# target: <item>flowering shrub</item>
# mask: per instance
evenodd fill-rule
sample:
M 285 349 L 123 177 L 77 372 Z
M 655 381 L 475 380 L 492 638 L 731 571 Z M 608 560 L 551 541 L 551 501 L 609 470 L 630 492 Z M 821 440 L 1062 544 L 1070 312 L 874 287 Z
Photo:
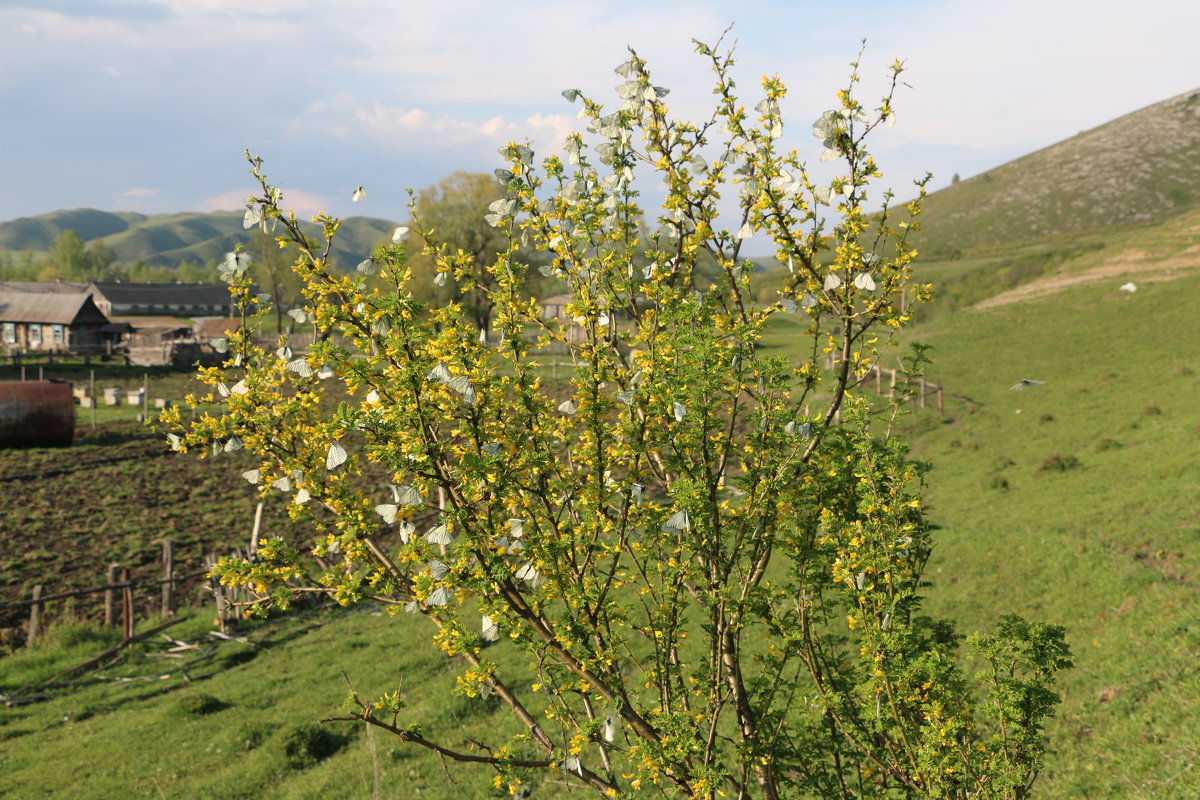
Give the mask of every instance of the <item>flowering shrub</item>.
M 896 211 L 887 195 L 868 204 L 868 188 L 880 175 L 865 143 L 872 130 L 893 120 L 892 91 L 871 109 L 856 98 L 857 75 L 811 129 L 842 173 L 829 184 L 815 185 L 796 152 L 782 149 L 784 84 L 766 77 L 752 114 L 738 104 L 728 53 L 697 44 L 715 73 L 716 110 L 701 124 L 673 119 L 644 62 L 635 53 L 618 68 L 620 105 L 613 111 L 571 89 L 588 130 L 568 137 L 563 154 L 540 157 L 522 143 L 503 147 L 509 166 L 496 172 L 504 193 L 486 217 L 508 245 L 488 264 L 446 247 L 413 215 L 440 277 L 465 297 L 487 292 L 494 330 L 481 332 L 461 302 L 426 308 L 410 293 L 402 230 L 348 275 L 331 272 L 325 261 L 339 222 L 323 216 L 324 241 L 307 239 L 252 157 L 260 191 L 247 210 L 247 225 L 279 226 L 281 243 L 297 246 L 307 314 L 323 334 L 304 355 L 255 347 L 247 332 L 269 302 L 253 293 L 244 260 L 233 254 L 224 272 L 250 323 L 228 338 L 225 365 L 201 371 L 222 411 L 187 424 L 173 411 L 175 448 L 246 449 L 262 459 L 245 477 L 264 493 L 286 492 L 296 517 L 310 516 L 320 538 L 310 557 L 268 540 L 255 561 L 223 560 L 216 570 L 223 582 L 256 591 L 260 608 L 288 605 L 298 591 L 326 593 L 343 604 L 370 598 L 402 612 L 396 624 L 430 624 L 433 645 L 459 666 L 458 692 L 498 697 L 523 725 L 520 736 L 479 747 L 432 741 L 406 716 L 403 694 L 351 698 L 349 716 L 451 759 L 490 767 L 496 784 L 520 795 L 549 769 L 604 796 L 755 797 L 1024 797 L 1043 763 L 1042 723 L 1056 703 L 1051 676 L 1070 664 L 1061 629 L 1005 617 L 998 633 L 972 640 L 980 679 L 967 679 L 952 626 L 920 615 L 919 586 L 931 543 L 920 495 L 924 471 L 857 389 L 887 336 L 909 319 L 899 298 L 922 301 L 929 288 L 911 284 L 911 245 L 922 194 Z M 563 282 L 571 299 L 563 314 L 548 320 L 522 292 L 529 267 L 515 256 L 523 247 L 545 254 L 544 273 Z M 754 302 L 743 247 L 751 236 L 769 236 L 786 278 L 770 303 Z M 800 359 L 774 355 L 760 346 L 764 332 L 778 314 L 807 321 Z M 665 200 L 652 214 L 641 206 L 642 171 L 666 184 Z M 488 656 L 487 643 L 525 653 L 525 669 L 506 673 Z M 565 383 L 550 383 L 543 363 L 552 350 L 573 364 Z M 363 489 L 371 471 L 389 475 L 390 486 Z

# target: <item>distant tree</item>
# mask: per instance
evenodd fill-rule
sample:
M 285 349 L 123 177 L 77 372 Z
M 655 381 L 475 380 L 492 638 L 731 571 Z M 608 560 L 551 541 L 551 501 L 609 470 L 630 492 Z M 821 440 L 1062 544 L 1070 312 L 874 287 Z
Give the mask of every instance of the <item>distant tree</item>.
M 492 296 L 497 287 L 496 279 L 483 267 L 494 262 L 508 247 L 508 236 L 485 221 L 490 205 L 505 198 L 505 188 L 494 175 L 457 171 L 435 185 L 420 191 L 416 197 L 417 220 L 413 236 L 406 241 L 405 248 L 413 274 L 410 289 L 418 300 L 440 306 L 454 298 L 462 302 L 478 330 L 488 330 L 495 302 Z M 541 284 L 540 273 L 533 270 L 525 286 L 534 293 Z M 534 263 L 545 262 L 531 253 L 522 253 L 523 260 Z M 439 273 L 435 265 L 440 258 L 452 267 Z
M 960 182 L 960 177 L 958 173 L 954 173 L 952 177 L 951 182 L 952 184 L 956 184 Z
M 91 259 L 82 240 L 74 229 L 66 229 L 58 235 L 47 256 L 47 263 L 39 274 L 39 280 L 61 280 L 65 281 L 82 280 L 90 271 Z
M 89 243 L 85 250 L 85 272 L 81 279 L 85 281 L 107 281 L 114 280 L 122 276 L 123 270 L 118 263 L 116 254 L 101 241 L 97 240 Z
M 253 279 L 263 290 L 271 295 L 277 331 L 284 331 L 284 316 L 287 310 L 299 297 L 300 278 L 292 271 L 292 260 L 287 249 L 281 249 L 275 237 L 259 229 L 251 231 L 251 239 L 246 251 L 251 257 L 250 273 Z

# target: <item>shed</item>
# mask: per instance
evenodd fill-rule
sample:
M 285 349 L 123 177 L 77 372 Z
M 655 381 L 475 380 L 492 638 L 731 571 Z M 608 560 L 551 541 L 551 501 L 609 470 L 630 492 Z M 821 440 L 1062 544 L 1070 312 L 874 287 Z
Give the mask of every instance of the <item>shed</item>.
M 98 307 L 107 315 L 171 315 L 188 317 L 199 316 L 224 315 L 231 311 L 231 299 L 228 287 L 221 284 L 141 283 L 115 281 L 111 282 L 94 282 L 87 287 L 95 298 Z

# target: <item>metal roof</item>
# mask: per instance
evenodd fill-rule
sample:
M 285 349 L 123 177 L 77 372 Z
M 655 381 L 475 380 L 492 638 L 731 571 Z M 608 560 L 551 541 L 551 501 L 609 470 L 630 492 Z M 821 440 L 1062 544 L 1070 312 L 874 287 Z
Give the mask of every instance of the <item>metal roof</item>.
M 0 291 L 0 322 L 67 324 L 99 323 L 105 324 L 109 321 L 97 307 L 89 294 L 42 294 L 19 291 Z
M 0 281 L 0 292 L 62 293 L 72 294 L 79 293 L 86 293 L 88 284 L 57 281 Z
M 167 305 L 201 305 L 208 306 L 230 304 L 230 294 L 227 286 L 218 284 L 146 283 L 114 282 L 94 282 L 88 287 L 94 289 L 96 294 L 112 304 Z

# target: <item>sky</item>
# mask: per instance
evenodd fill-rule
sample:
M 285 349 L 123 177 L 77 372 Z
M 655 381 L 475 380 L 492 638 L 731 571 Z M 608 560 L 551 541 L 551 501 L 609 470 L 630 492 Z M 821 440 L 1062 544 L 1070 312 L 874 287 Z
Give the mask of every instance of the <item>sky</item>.
M 880 131 L 871 148 L 899 198 L 911 194 L 911 180 L 933 172 L 932 189 L 976 174 L 1145 106 L 1200 87 L 1196 39 L 1200 24 L 1200 2 L 1189 0 L 873 0 L 842 4 L 806 0 L 538 2 L 222 0 L 0 0 L 0 221 L 78 207 L 157 213 L 240 209 L 254 189 L 242 152 L 247 148 L 263 157 L 267 174 L 297 212 L 407 219 L 406 190 L 430 186 L 457 170 L 488 171 L 504 165 L 496 149 L 509 141 L 530 142 L 539 156 L 558 151 L 565 133 L 583 126 L 560 91 L 575 87 L 615 108 L 616 67 L 632 48 L 647 61 L 654 83 L 672 89 L 668 104 L 676 116 L 701 120 L 709 110 L 712 75 L 691 40 L 715 42 L 732 23 L 725 41 L 736 41 L 736 79 L 748 109 L 761 98 L 760 76 L 777 74 L 787 86 L 784 143 L 815 165 L 822 149 L 809 126 L 835 99 L 863 38 L 861 98 L 876 106 L 890 62 L 899 57 L 907 67 L 895 103 L 897 125 Z M 370 194 L 361 206 L 349 200 L 359 184 Z

